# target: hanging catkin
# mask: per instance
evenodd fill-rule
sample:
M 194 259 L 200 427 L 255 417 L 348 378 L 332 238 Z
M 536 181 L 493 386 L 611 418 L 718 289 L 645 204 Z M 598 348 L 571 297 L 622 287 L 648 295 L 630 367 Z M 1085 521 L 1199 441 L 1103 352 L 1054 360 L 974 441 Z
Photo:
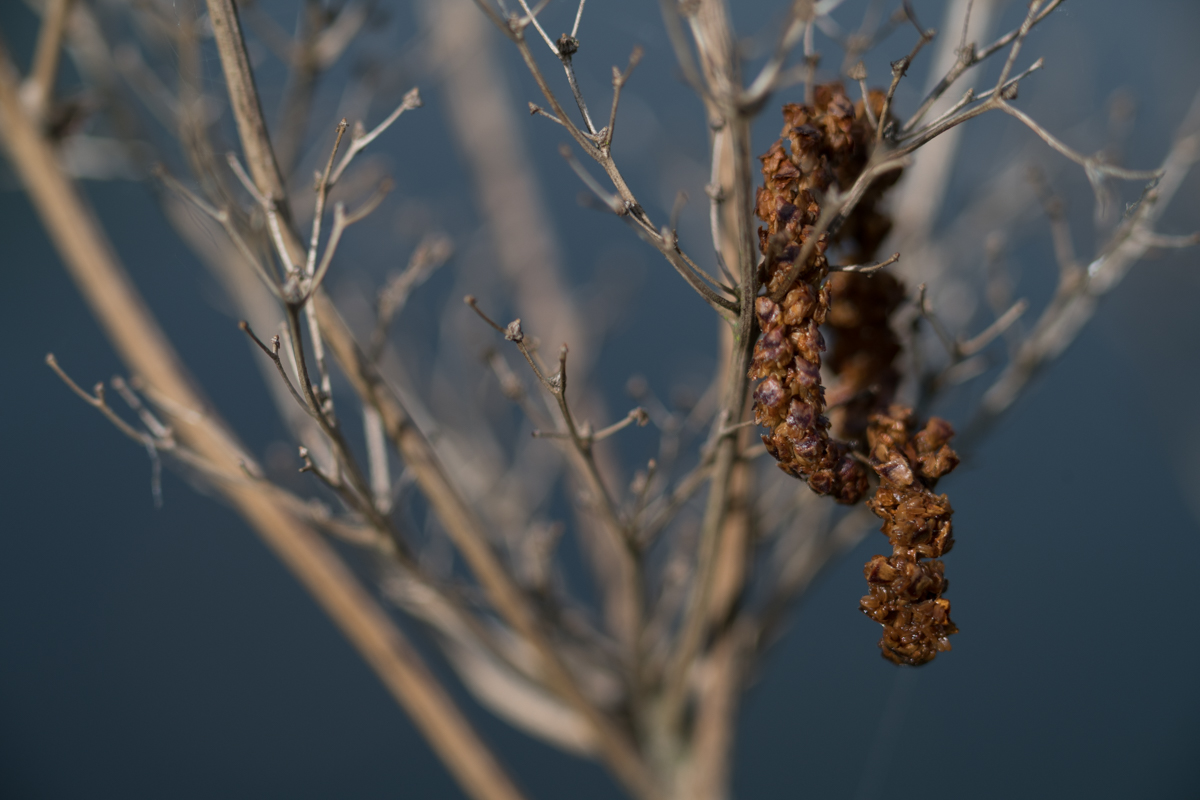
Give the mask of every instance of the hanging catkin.
M 852 185 L 867 163 L 874 131 L 839 83 L 815 87 L 813 105 L 785 104 L 783 135 L 761 158 L 764 182 L 755 199 L 763 261 L 758 275 L 766 291 L 754 304 L 760 329 L 749 376 L 760 381 L 754 393 L 756 421 L 770 431 L 762 437 L 767 450 L 787 473 L 806 481 L 813 490 L 847 504 L 857 503 L 868 491 L 870 470 L 878 475 L 879 485 L 868 506 L 881 518 L 894 551 L 891 557 L 877 556 L 865 566 L 870 592 L 861 602 L 862 611 L 885 627 L 880 646 L 884 656 L 896 663 L 922 664 L 950 646 L 946 638 L 957 630 L 949 618 L 949 602 L 940 596 L 947 586 L 940 557 L 952 545 L 949 501 L 931 491 L 936 481 L 959 462 L 948 441 L 954 432 L 947 422 L 934 418 L 917 433 L 911 410 L 890 404 L 900 379 L 894 363 L 901 347 L 889 319 L 906 294 L 901 283 L 890 274 L 830 273 L 825 250 L 837 243 L 857 263 L 868 261 L 890 228 L 890 220 L 876 209 L 880 197 L 898 176 L 894 173 L 874 183 L 838 230 L 836 241 L 815 231 L 822 211 L 819 201 L 835 184 L 844 191 Z M 825 345 L 822 324 L 835 336 L 829 367 L 840 378 L 829 410 L 820 372 Z M 873 92 L 870 99 L 877 114 L 882 108 L 882 94 Z M 810 242 L 812 251 L 803 264 L 795 263 Z

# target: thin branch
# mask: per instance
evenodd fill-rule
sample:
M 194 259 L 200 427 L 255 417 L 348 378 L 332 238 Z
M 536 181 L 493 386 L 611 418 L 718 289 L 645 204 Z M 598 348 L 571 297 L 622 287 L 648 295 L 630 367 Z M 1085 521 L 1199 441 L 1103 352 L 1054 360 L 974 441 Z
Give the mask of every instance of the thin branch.
M 570 35 L 573 39 L 577 37 L 583 11 L 586 0 L 580 0 Z
M 287 197 L 286 186 L 272 147 L 244 41 L 234 0 L 207 0 L 208 15 L 220 57 L 233 114 L 244 153 L 259 197 L 273 197 L 281 202 Z M 285 224 L 290 222 L 290 211 L 282 204 L 278 212 L 284 216 Z
M 556 51 L 565 71 L 571 91 L 589 132 L 594 139 L 598 132 L 592 120 L 577 80 L 573 66 L 572 56 L 578 50 L 579 42 L 575 37 L 563 35 L 558 41 Z
M 639 546 L 646 549 L 667 526 L 677 518 L 679 511 L 711 477 L 713 464 L 711 453 L 709 458 L 703 460 L 690 472 L 678 481 L 674 489 L 670 492 L 652 503 L 647 509 L 647 513 L 653 512 L 651 517 L 638 533 Z
M 995 91 L 999 90 L 1006 83 L 1027 35 L 1035 23 L 1038 12 L 1044 0 L 1031 0 L 1026 17 L 1018 31 L 1001 72 L 997 81 Z
M 862 99 L 864 113 L 870 130 L 877 129 L 878 119 L 875 113 L 873 104 L 870 98 L 870 93 L 867 84 L 867 72 L 864 64 L 860 59 L 847 74 L 848 78 L 857 82 L 859 86 Z
M 373 494 L 372 499 L 380 512 L 386 514 L 390 512 L 392 507 L 392 483 L 389 466 L 386 440 L 382 420 L 378 411 L 368 404 L 363 404 L 363 415 L 364 438 L 367 446 L 368 473 Z
M 67 21 L 73 0 L 46 0 L 32 65 L 29 76 L 21 88 L 21 96 L 34 119 L 43 123 L 51 106 Z
M 1003 84 L 999 85 L 980 94 L 974 99 L 979 100 L 984 100 L 996 94 L 1007 99 L 1011 99 L 1015 88 L 1018 86 L 1021 80 L 1044 67 L 1044 58 L 1039 58 L 1025 70 Z
M 629 58 L 626 68 L 622 73 L 615 65 L 612 69 L 612 75 L 613 95 L 609 121 L 601 148 L 606 151 L 611 150 L 612 143 L 614 138 L 615 125 L 620 95 L 622 89 L 643 56 L 643 49 L 640 45 L 634 47 Z M 580 7 L 582 11 L 582 2 Z
M 523 10 L 526 12 L 526 16 L 517 20 L 517 24 L 524 24 L 531 23 L 541 36 L 555 56 L 560 56 L 559 49 L 550 38 L 537 20 L 537 15 L 546 5 L 546 1 L 540 2 L 536 11 L 531 9 L 525 0 L 518 0 Z
M 375 210 L 390 191 L 393 185 L 390 179 L 384 179 L 370 198 L 354 211 L 347 213 L 342 202 L 335 203 L 333 224 L 330 231 L 330 236 L 320 262 L 314 274 L 304 287 L 298 301 L 307 303 L 320 288 L 327 274 L 343 234 L 349 226 L 363 219 Z
M 622 199 L 606 190 L 588 173 L 586 168 L 576 159 L 568 146 L 564 144 L 559 147 L 560 154 L 585 185 L 590 190 L 615 214 L 619 216 L 625 216 L 631 211 Z
M 780 27 L 780 34 L 772 55 L 755 78 L 742 94 L 740 105 L 748 110 L 760 108 L 772 91 L 777 87 L 780 74 L 786 64 L 789 53 L 796 43 L 811 30 L 812 23 L 817 15 L 816 3 L 812 0 L 793 0 L 786 19 Z
M 239 252 L 251 266 L 259 278 L 277 299 L 283 300 L 282 290 L 276 277 L 268 272 L 257 255 L 251 249 L 235 225 L 228 210 L 214 208 L 172 176 L 160 165 L 156 170 L 157 175 L 167 187 L 194 205 L 204 213 L 223 227 Z
M 226 155 L 227 163 L 241 184 L 260 207 L 266 208 L 271 205 L 271 201 L 258 188 L 253 180 L 242 165 L 236 154 L 229 151 Z
M 644 214 L 635 215 L 632 207 L 616 195 L 608 192 L 589 174 L 584 166 L 576 159 L 568 146 L 564 144 L 560 148 L 560 153 L 584 183 L 608 209 L 631 224 L 643 239 L 656 247 L 683 278 L 714 309 L 736 312 L 739 306 L 737 302 L 721 296 L 706 284 L 694 264 L 679 248 L 677 239 L 668 228 L 657 232 L 648 229 L 648 220 Z M 719 282 L 713 281 L 714 285 L 721 286 Z
M 482 311 L 472 295 L 463 299 L 484 321 L 516 345 L 545 389 L 554 397 L 567 428 L 567 433 L 584 465 L 589 486 L 600 503 L 604 518 L 619 540 L 629 546 L 629 535 L 616 504 L 600 474 L 592 449 L 593 442 L 604 436 L 589 433 L 576 423 L 567 398 L 567 345 L 561 346 L 559 354 L 559 369 L 555 375 L 547 377 L 539 367 L 529 347 L 519 319 L 515 320 L 503 329 Z M 640 407 L 629 414 L 625 422 L 605 429 L 605 437 L 635 420 L 644 425 L 648 418 Z
M 926 284 L 919 284 L 918 289 L 917 306 L 919 314 L 928 321 L 945 349 L 952 359 L 956 359 L 958 354 L 957 349 L 957 342 L 934 312 L 931 302 L 928 297 Z
M 922 30 L 918 28 L 920 37 L 913 49 L 908 55 L 891 64 L 892 80 L 886 93 L 876 126 L 876 141 L 882 141 L 885 133 L 885 127 L 888 123 L 892 101 L 897 87 L 921 49 L 934 38 L 935 32 L 931 30 Z M 910 15 L 909 19 L 913 19 L 914 27 L 916 23 L 915 19 Z
M 1095 310 L 1101 296 L 1111 290 L 1150 249 L 1155 235 L 1153 227 L 1193 166 L 1200 158 L 1200 94 L 1194 98 L 1189 114 L 1180 128 L 1180 134 L 1157 174 L 1161 176 L 1149 184 L 1140 201 L 1097 256 L 1075 280 L 1066 282 L 1061 275 L 1058 290 L 1028 336 L 1020 345 L 1010 363 L 985 394 L 976 417 L 964 436 L 974 436 L 983 430 L 1012 404 L 1022 389 L 1047 362 L 1062 352 L 1074 339 Z
M 1079 280 L 1084 272 L 1078 261 L 1065 212 L 1065 203 L 1051 189 L 1040 172 L 1035 169 L 1031 171 L 1030 177 L 1050 224 L 1055 256 L 1060 272 L 1060 282 L 1066 284 Z
M 959 358 L 967 358 L 981 351 L 994 340 L 1005 333 L 1024 313 L 1028 308 L 1029 304 L 1027 300 L 1023 298 L 1017 301 L 990 325 L 974 337 L 968 340 L 958 342 L 955 349 Z
M 355 156 L 384 132 L 406 111 L 419 108 L 423 105 L 418 88 L 415 87 L 404 95 L 402 101 L 397 107 L 387 118 L 368 133 L 363 132 L 363 126 L 361 122 L 355 123 L 355 129 L 349 148 L 333 172 L 328 181 L 330 187 L 336 184 Z
M 335 140 L 325 167 L 318 180 L 315 188 L 316 198 L 305 270 L 305 274 L 311 278 L 315 274 L 315 269 L 320 232 L 325 206 L 330 177 L 336 155 L 343 136 L 348 126 L 347 122 L 344 118 L 336 125 Z
M 350 494 L 346 485 L 341 481 L 340 477 L 326 475 L 313 461 L 307 446 L 298 446 L 298 452 L 303 464 L 298 471 L 302 473 L 311 473 L 324 485 L 344 500 L 351 509 L 360 504 L 358 498 Z
M 1139 234 L 1139 242 L 1150 248 L 1164 248 L 1168 249 L 1189 247 L 1200 244 L 1200 232 L 1187 235 L 1171 235 L 1152 232 Z
M 142 402 L 133 389 L 121 376 L 115 376 L 110 379 L 110 383 L 130 408 L 138 417 L 149 433 L 158 441 L 168 441 L 172 439 L 172 433 L 169 427 L 163 424 L 153 412 Z
M 644 427 L 649 421 L 649 416 L 644 409 L 638 407 L 633 409 L 621 420 L 593 433 L 589 433 L 581 425 L 581 435 L 584 441 L 589 445 L 595 442 L 603 440 L 631 425 L 636 423 L 639 427 Z M 533 438 L 571 438 L 571 433 L 560 431 L 544 431 L 535 429 L 532 433 Z
M 420 242 L 412 254 L 405 269 L 389 281 L 378 295 L 376 314 L 376 325 L 371 337 L 368 354 L 372 360 L 377 360 L 385 345 L 388 329 L 398 314 L 403 310 L 411 293 L 451 257 L 453 245 L 447 236 L 435 233 L 427 236 Z
M 134 441 L 144 446 L 153 446 L 154 438 L 149 434 L 136 430 L 112 410 L 106 400 L 103 381 L 96 383 L 91 394 L 78 386 L 60 366 L 52 353 L 48 353 L 45 358 L 45 362 L 66 385 L 79 397 L 91 406 L 99 411 L 123 434 Z
M 1032 130 L 1051 147 L 1072 161 L 1084 167 L 1094 187 L 1097 182 L 1097 176 L 1108 176 L 1125 180 L 1153 180 L 1162 176 L 1164 170 L 1132 170 L 1106 164 L 1096 156 L 1085 156 L 1071 149 L 1043 128 L 1034 120 L 1023 112 L 998 98 L 997 107 L 1019 120 Z
M 959 58 L 947 73 L 929 93 L 913 115 L 900 129 L 902 133 L 908 133 L 918 124 L 947 90 L 967 71 L 1029 31 L 1034 26 L 1042 21 L 1065 0 L 1050 0 L 1047 6 L 1039 13 L 1028 15 L 1022 25 L 980 50 L 976 50 L 972 44 L 960 49 Z
M 702 99 L 710 99 L 709 91 L 700 74 L 687 41 L 678 7 L 678 0 L 660 0 L 660 7 L 666 29 L 675 54 L 677 63 L 686 82 Z
M 281 349 L 281 341 L 278 335 L 272 337 L 270 348 L 255 334 L 248 323 L 244 320 L 239 322 L 238 326 L 273 362 L 290 394 L 301 407 L 311 416 L 315 418 L 315 414 L 294 386 L 283 365 L 279 354 Z
M 900 253 L 897 252 L 885 260 L 870 264 L 849 265 L 841 266 L 830 266 L 829 272 L 843 272 L 863 274 L 869 274 L 884 268 L 896 262 L 900 259 Z
M 528 104 L 531 115 L 540 115 L 564 127 L 569 127 L 567 123 L 562 120 L 558 117 L 546 111 L 541 107 L 530 101 Z

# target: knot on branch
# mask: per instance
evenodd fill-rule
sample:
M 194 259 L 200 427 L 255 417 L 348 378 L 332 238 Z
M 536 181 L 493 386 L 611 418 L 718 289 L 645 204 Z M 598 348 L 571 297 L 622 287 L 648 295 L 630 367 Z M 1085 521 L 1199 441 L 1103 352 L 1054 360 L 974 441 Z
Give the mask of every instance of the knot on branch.
M 568 34 L 563 34 L 556 40 L 556 44 L 560 58 L 569 58 L 579 51 L 579 40 Z
M 507 325 L 504 330 L 505 340 L 516 343 L 522 343 L 525 338 L 520 319 L 515 319 Z

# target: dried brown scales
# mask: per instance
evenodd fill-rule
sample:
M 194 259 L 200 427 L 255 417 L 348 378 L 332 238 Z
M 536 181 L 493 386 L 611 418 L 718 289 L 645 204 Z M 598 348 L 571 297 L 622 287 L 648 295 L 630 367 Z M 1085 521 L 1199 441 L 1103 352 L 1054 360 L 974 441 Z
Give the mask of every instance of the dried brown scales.
M 945 497 L 930 492 L 936 481 L 959 461 L 947 441 L 954 434 L 949 424 L 935 417 L 918 433 L 910 409 L 890 405 L 900 378 L 894 364 L 901 346 L 888 320 L 905 296 L 903 285 L 891 274 L 830 273 L 825 253 L 835 240 L 815 230 L 822 211 L 818 201 L 834 185 L 847 190 L 862 171 L 869 155 L 874 131 L 839 83 L 815 87 L 813 105 L 785 104 L 783 135 L 761 158 L 764 183 L 755 197 L 763 262 L 758 276 L 766 291 L 754 304 L 761 331 L 748 376 L 760 381 L 754 392 L 755 421 L 769 430 L 762 441 L 783 470 L 807 483 L 813 490 L 849 505 L 860 501 L 869 489 L 869 465 L 879 475 L 879 486 L 868 506 L 884 520 L 883 530 L 893 545 L 892 557 L 877 556 L 865 567 L 871 593 L 861 600 L 862 611 L 885 626 L 880 647 L 885 657 L 898 664 L 922 664 L 950 646 L 946 637 L 957 630 L 949 618 L 941 556 L 951 547 L 951 508 Z M 855 262 L 868 261 L 890 228 L 890 221 L 876 206 L 896 174 L 874 184 L 835 235 Z M 830 413 L 821 376 L 822 352 L 826 350 L 822 324 L 835 335 L 829 367 L 839 378 Z M 796 270 L 796 260 L 815 235 L 810 258 Z M 870 99 L 877 114 L 882 110 L 882 94 L 873 91 Z

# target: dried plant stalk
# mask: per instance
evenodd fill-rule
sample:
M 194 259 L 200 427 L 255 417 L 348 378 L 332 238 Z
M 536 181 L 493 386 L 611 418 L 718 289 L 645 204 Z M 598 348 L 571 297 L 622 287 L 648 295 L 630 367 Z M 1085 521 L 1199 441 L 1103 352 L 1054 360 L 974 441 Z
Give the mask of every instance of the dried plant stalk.
M 739 698 L 790 605 L 826 564 L 861 538 L 870 516 L 860 507 L 844 515 L 776 480 L 767 455 L 817 493 L 850 506 L 867 497 L 893 549 L 868 563 L 862 611 L 883 626 L 882 653 L 897 664 L 921 665 L 949 647 L 951 623 L 941 558 L 951 547 L 950 503 L 934 484 L 957 464 L 949 424 L 896 403 L 907 392 L 921 409 L 953 383 L 979 373 L 987 345 L 1013 327 L 1029 303 L 1008 298 L 982 333 L 961 337 L 936 314 L 924 284 L 911 292 L 893 272 L 915 253 L 935 252 L 930 226 L 949 173 L 947 162 L 916 166 L 910 185 L 929 196 L 901 216 L 900 253 L 874 261 L 890 230 L 883 199 L 918 150 L 937 141 L 951 151 L 959 125 L 992 111 L 1004 112 L 1084 171 L 1099 193 L 1112 180 L 1151 181 L 1138 204 L 1086 269 L 1067 245 L 1071 239 L 1050 205 L 1061 269 L 1058 292 L 984 398 L 973 433 L 1008 407 L 1030 378 L 1074 337 L 1097 303 L 1148 250 L 1194 242 L 1157 233 L 1153 226 L 1200 153 L 1192 118 L 1160 171 L 1136 171 L 1073 150 L 1016 105 L 1018 85 L 1043 65 L 1020 66 L 1027 35 L 1063 1 L 1033 0 L 1020 26 L 982 47 L 964 19 L 972 4 L 950 2 L 959 46 L 941 46 L 943 74 L 904 122 L 896 109 L 899 83 L 936 34 L 920 25 L 909 3 L 846 40 L 845 83 L 820 82 L 814 31 L 828 29 L 838 1 L 793 2 L 758 73 L 747 77 L 725 0 L 660 3 L 679 71 L 703 103 L 709 137 L 707 258 L 685 249 L 677 230 L 680 202 L 664 224 L 638 200 L 614 152 L 621 95 L 643 55 L 640 47 L 612 71 L 612 95 L 599 106 L 575 70 L 587 29 L 580 1 L 569 33 L 553 39 L 540 2 L 423 3 L 454 130 L 467 151 L 503 280 L 513 288 L 518 319 L 502 326 L 487 315 L 492 299 L 467 299 L 498 341 L 484 359 L 502 394 L 523 409 L 544 465 L 564 464 L 570 477 L 565 495 L 598 586 L 596 610 L 577 600 L 554 553 L 563 526 L 541 517 L 554 475 L 524 478 L 520 459 L 482 458 L 504 437 L 472 419 L 474 440 L 429 410 L 438 403 L 402 377 L 406 354 L 389 347 L 388 330 L 424 277 L 450 255 L 449 241 L 431 236 L 380 296 L 371 321 L 347 320 L 323 288 L 351 226 L 379 208 L 391 186 L 357 158 L 422 101 L 415 87 L 376 126 L 329 120 L 310 202 L 294 177 L 319 78 L 370 21 L 366 6 L 307 4 L 295 38 L 256 10 L 246 17 L 290 70 L 279 130 L 272 139 L 234 0 L 205 0 L 241 152 L 220 160 L 203 71 L 204 17 L 189 11 L 166 25 L 151 3 L 135 11 L 179 62 L 178 97 L 141 56 L 126 51 L 122 68 L 178 136 L 191 179 L 160 174 L 176 226 L 234 290 L 274 392 L 299 442 L 300 464 L 339 505 L 337 511 L 273 485 L 211 412 L 121 269 L 105 236 L 56 161 L 46 120 L 63 36 L 97 72 L 106 69 L 106 43 L 88 5 L 48 1 L 35 67 L 23 90 L 5 52 L 0 53 L 0 135 L 55 244 L 136 379 L 114 385 L 139 420 L 132 425 L 108 406 L 102 386 L 88 394 L 51 362 L 70 387 L 152 455 L 176 461 L 209 480 L 269 542 L 365 656 L 468 794 L 486 800 L 522 795 L 402 634 L 316 531 L 370 554 L 392 603 L 427 626 L 464 682 L 480 701 L 552 745 L 600 759 L 631 796 L 651 800 L 727 798 Z M 657 253 L 722 326 L 719 376 L 691 411 L 668 409 L 645 385 L 632 392 L 639 405 L 614 422 L 586 384 L 596 327 L 579 312 L 533 184 L 487 35 L 488 20 L 504 36 L 543 96 L 529 111 L 566 131 L 563 159 L 600 205 Z M 650 423 L 662 433 L 660 451 L 625 489 L 607 444 L 628 427 Z M 803 83 L 804 103 L 783 103 L 783 136 L 760 160 L 764 185 L 757 189 L 750 125 L 790 83 Z M 882 88 L 871 89 L 861 58 L 866 47 L 899 26 L 913 42 Z M 949 91 L 994 53 L 1005 59 L 994 87 L 951 101 Z M 926 365 L 919 336 L 904 337 L 900 323 L 933 328 L 947 354 Z M 429 508 L 431 535 L 411 530 L 407 496 L 416 493 Z M 466 567 L 461 574 L 430 556 L 443 536 Z M 994 5 L 976 2 L 978 29 Z M 753 425 L 766 427 L 765 448 L 753 442 Z M 689 465 L 680 450 L 699 438 Z

